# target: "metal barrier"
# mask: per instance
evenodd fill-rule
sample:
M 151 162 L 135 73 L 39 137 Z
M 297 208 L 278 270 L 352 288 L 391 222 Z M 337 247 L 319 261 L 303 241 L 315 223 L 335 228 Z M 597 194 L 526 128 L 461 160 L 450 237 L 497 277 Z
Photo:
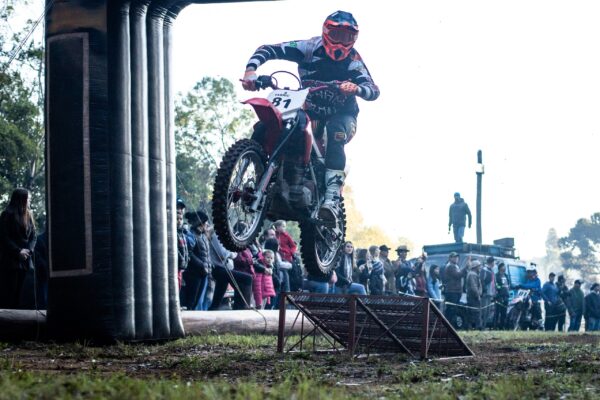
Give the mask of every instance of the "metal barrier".
M 462 357 L 474 355 L 470 348 L 465 344 L 437 307 L 427 298 L 403 295 L 387 296 L 324 294 L 294 292 L 281 294 L 277 352 L 282 353 L 305 349 L 307 340 L 312 340 L 312 350 L 317 351 L 317 343 L 324 343 L 330 346 L 329 351 L 346 352 L 351 355 L 379 353 L 405 353 L 414 358 L 443 357 Z M 301 324 L 300 338 L 290 335 L 284 323 L 288 304 L 300 310 L 292 327 L 297 323 Z M 317 342 L 317 336 L 323 339 Z

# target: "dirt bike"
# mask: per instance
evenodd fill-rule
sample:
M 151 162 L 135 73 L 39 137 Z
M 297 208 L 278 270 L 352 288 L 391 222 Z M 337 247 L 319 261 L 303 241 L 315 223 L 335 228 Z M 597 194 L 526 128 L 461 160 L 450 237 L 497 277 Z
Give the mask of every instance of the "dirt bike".
M 507 310 L 507 328 L 513 330 L 537 330 L 541 328 L 542 322 L 533 318 L 532 308 L 534 307 L 531 297 L 531 291 L 526 289 L 519 289 L 512 300 L 509 302 Z
M 298 77 L 286 71 L 278 71 L 270 75 L 259 76 L 255 82 L 257 89 L 273 88 L 266 98 L 252 98 L 243 102 L 253 107 L 259 119 L 251 139 L 241 139 L 231 146 L 224 155 L 215 179 L 212 207 L 215 230 L 225 247 L 232 251 L 241 251 L 253 243 L 261 228 L 265 217 L 272 221 L 280 219 L 298 221 L 301 232 L 300 242 L 302 258 L 306 269 L 313 274 L 326 274 L 335 268 L 345 238 L 346 220 L 343 199 L 337 208 L 335 221 L 325 221 L 318 218 L 318 213 L 324 199 L 325 189 L 325 174 L 326 134 L 320 129 L 313 132 L 311 122 L 304 109 L 307 96 L 312 92 L 329 88 L 337 90 L 338 82 L 325 82 L 311 81 L 310 87 L 303 87 Z M 299 83 L 299 89 L 279 88 L 274 74 L 285 73 L 292 75 Z

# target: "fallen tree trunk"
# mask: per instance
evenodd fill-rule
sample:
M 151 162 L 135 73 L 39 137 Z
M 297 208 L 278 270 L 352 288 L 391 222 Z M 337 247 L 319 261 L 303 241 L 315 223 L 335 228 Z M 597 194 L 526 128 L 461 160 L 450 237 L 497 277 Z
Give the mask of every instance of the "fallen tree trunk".
M 270 334 L 275 335 L 278 333 L 279 315 L 279 310 L 240 310 L 238 311 L 213 311 L 209 312 L 195 311 L 186 311 L 182 312 L 182 317 L 186 335 L 202 334 L 214 332 L 219 333 L 248 334 Z M 295 310 L 287 310 L 286 315 L 286 333 L 299 333 L 301 328 L 301 317 L 298 317 L 296 324 L 293 324 L 299 311 Z M 312 326 L 305 318 L 304 323 L 304 330 Z
M 181 314 L 186 335 L 192 335 L 212 333 L 253 334 L 265 334 L 274 335 L 278 334 L 279 318 L 279 310 L 240 310 L 238 311 L 183 311 Z M 16 310 L 0 309 L 0 340 L 46 340 L 46 310 Z M 286 334 L 300 332 L 302 318 L 298 317 L 296 324 L 294 325 L 298 311 L 294 310 L 286 310 Z M 304 323 L 304 330 L 313 326 L 305 318 Z
M 0 309 L 0 340 L 35 340 L 44 338 L 46 329 L 46 310 L 22 310 Z

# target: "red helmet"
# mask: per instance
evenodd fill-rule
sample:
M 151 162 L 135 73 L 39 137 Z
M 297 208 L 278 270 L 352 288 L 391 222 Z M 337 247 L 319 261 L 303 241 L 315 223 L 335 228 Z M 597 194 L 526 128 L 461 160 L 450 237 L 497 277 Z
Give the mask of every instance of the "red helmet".
M 358 36 L 358 25 L 351 13 L 342 11 L 337 11 L 327 17 L 323 25 L 323 33 L 322 35 L 324 48 L 328 56 L 335 61 L 339 61 L 345 59 L 349 54 Z

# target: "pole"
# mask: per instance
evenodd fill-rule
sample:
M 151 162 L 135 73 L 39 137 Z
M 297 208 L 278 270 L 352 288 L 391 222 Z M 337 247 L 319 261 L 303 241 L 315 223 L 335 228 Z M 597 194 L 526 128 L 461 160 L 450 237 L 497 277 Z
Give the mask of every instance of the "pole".
M 477 244 L 482 244 L 482 223 L 481 219 L 482 197 L 482 177 L 484 173 L 484 167 L 482 161 L 482 151 L 478 149 L 477 156 L 477 168 L 476 172 L 477 178 L 477 191 L 476 214 L 476 224 Z
M 279 309 L 278 333 L 277 352 L 282 354 L 284 350 L 285 339 L 286 317 L 286 298 L 287 292 L 280 292 Z
M 430 302 L 429 298 L 422 298 L 422 325 L 421 334 L 420 355 L 421 359 L 426 359 L 428 352 L 429 328 L 429 308 Z
M 357 295 L 351 295 L 349 301 L 349 322 L 348 327 L 349 325 L 348 338 L 348 347 L 347 349 L 350 356 L 354 355 L 356 345 L 355 341 L 356 319 L 356 311 Z

